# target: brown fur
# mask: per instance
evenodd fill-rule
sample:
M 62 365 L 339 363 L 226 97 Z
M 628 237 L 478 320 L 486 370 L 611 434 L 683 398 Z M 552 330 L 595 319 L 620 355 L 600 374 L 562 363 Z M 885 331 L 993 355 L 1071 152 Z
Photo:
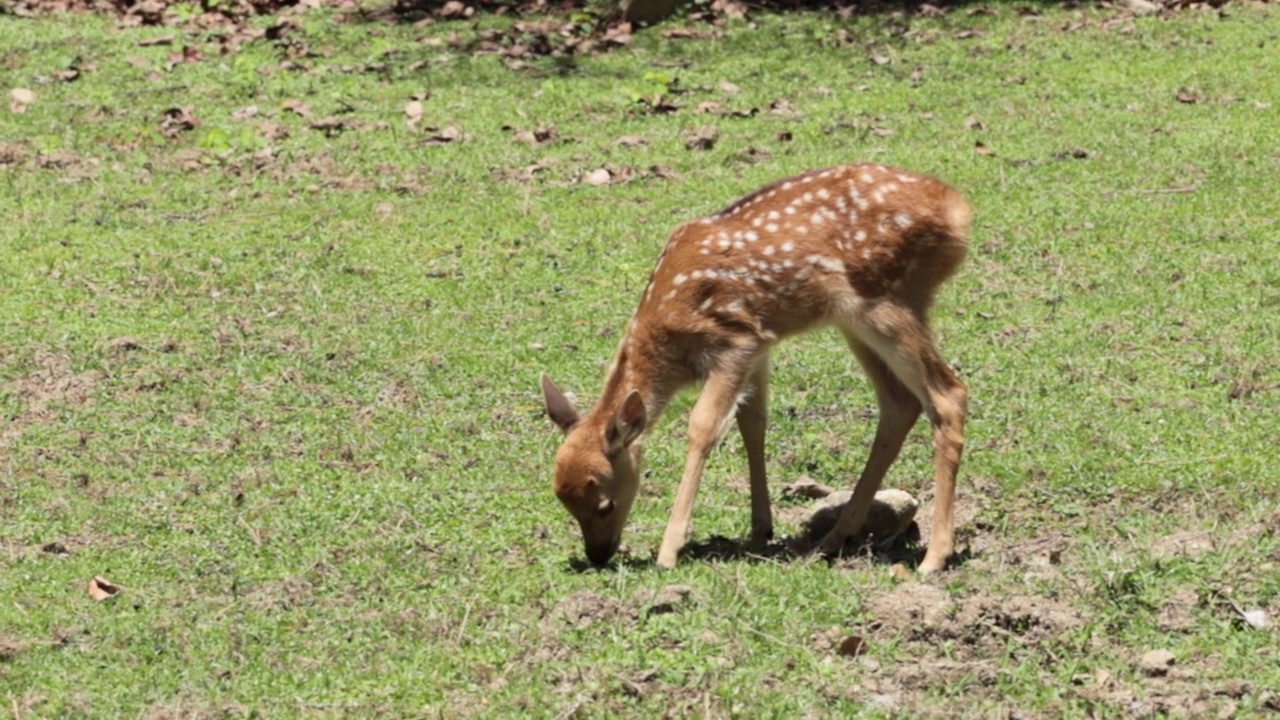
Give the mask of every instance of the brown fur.
M 589 558 L 602 563 L 615 551 L 638 484 L 641 437 L 679 389 L 700 381 L 704 387 L 690 418 L 688 458 L 658 559 L 659 566 L 672 566 L 684 541 L 706 457 L 735 417 L 746 444 L 750 472 L 753 537 L 772 534 L 764 461 L 769 348 L 786 337 L 830 324 L 839 328 L 875 386 L 881 413 L 875 442 L 848 509 L 822 544 L 824 551 L 837 552 L 848 535 L 859 530 L 871 500 L 915 419 L 924 411 L 935 429 L 937 506 L 931 544 L 921 567 L 923 573 L 942 569 L 952 552 L 954 484 L 962 449 L 968 391 L 935 350 L 927 325 L 927 313 L 938 287 L 958 269 L 966 254 L 971 210 L 959 193 L 936 179 L 878 165 L 851 165 L 806 173 L 768 185 L 711 216 L 683 224 L 673 231 L 623 338 L 598 404 L 582 419 L 546 377 L 543 386 L 549 414 L 568 435 L 556 458 L 554 491 L 582 526 Z

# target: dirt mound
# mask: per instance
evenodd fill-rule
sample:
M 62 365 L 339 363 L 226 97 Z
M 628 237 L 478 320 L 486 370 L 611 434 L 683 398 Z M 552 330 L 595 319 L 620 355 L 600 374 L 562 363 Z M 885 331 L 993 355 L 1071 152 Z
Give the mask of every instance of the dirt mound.
M 1083 620 L 1073 607 L 1050 598 L 1032 595 L 1003 596 L 980 594 L 956 599 L 940 588 L 911 581 L 903 584 L 890 593 L 869 598 L 864 606 L 876 629 L 890 631 L 915 641 L 955 640 L 970 645 L 981 645 L 993 640 L 1001 641 L 1013 637 L 1032 642 L 1056 637 L 1083 625 Z
M 604 597 L 588 590 L 581 590 L 566 597 L 557 603 L 544 618 L 542 628 L 545 634 L 557 634 L 561 629 L 584 630 L 599 622 L 634 622 L 638 615 L 635 607 L 614 598 Z

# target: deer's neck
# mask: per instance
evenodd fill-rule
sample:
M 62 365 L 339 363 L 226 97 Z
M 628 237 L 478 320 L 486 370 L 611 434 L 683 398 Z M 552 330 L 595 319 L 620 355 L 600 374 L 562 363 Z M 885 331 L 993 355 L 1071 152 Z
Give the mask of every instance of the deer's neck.
M 670 364 L 662 356 L 656 343 L 635 330 L 633 325 L 620 343 L 606 380 L 604 389 L 595 412 L 610 417 L 614 417 L 631 391 L 638 392 L 646 407 L 649 428 L 653 426 L 679 387 L 679 379 L 671 377 Z

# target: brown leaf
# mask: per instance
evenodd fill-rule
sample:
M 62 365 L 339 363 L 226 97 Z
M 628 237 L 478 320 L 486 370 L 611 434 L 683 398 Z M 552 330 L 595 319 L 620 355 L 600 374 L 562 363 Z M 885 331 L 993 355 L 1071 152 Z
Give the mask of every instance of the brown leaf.
M 100 576 L 95 576 L 88 584 L 87 590 L 91 598 L 97 602 L 101 602 L 118 594 L 119 588 L 108 580 Z
M 13 113 L 24 113 L 27 107 L 36 101 L 36 94 L 27 88 L 13 88 L 10 93 L 12 101 L 10 106 Z
M 848 657 L 857 657 L 863 655 L 867 652 L 867 644 L 865 640 L 862 636 L 852 635 L 842 639 L 838 648 L 838 654 Z
M 735 94 L 741 91 L 741 87 L 731 82 L 725 81 L 720 81 L 718 84 L 718 88 L 722 91 L 731 94 Z
M 1200 101 L 1201 97 L 1199 91 L 1192 88 L 1183 87 L 1179 89 L 1176 95 L 1176 98 L 1178 102 L 1186 104 L 1194 104 Z
M 694 108 L 697 113 L 706 113 L 723 114 L 723 106 L 721 103 L 713 101 L 707 101 L 700 103 Z
M 469 17 L 475 12 L 474 8 L 467 6 L 458 0 L 450 0 L 441 6 L 437 13 L 438 16 L 443 19 L 460 19 L 465 17 Z
M 969 39 L 980 36 L 982 34 L 980 31 L 972 30 L 965 30 L 956 34 L 955 37 L 957 39 Z
M 879 137 L 888 137 L 894 134 L 894 130 L 879 126 L 873 126 L 869 129 L 871 133 Z
M 781 142 L 789 142 L 793 140 L 793 135 L 791 131 L 780 131 L 775 135 L 775 139 Z
M 602 186 L 610 184 L 613 180 L 613 173 L 606 168 L 602 167 L 588 172 L 582 178 L 582 182 L 594 186 Z
M 200 124 L 199 119 L 194 116 L 194 111 L 192 106 L 176 107 L 166 110 L 159 126 L 161 134 L 170 139 L 177 137 L 181 133 L 192 130 Z
M 940 17 L 946 14 L 946 9 L 928 3 L 924 3 L 917 8 L 917 13 L 923 17 Z
M 708 39 L 716 36 L 715 32 L 691 28 L 671 28 L 663 31 L 662 36 L 667 39 Z
M 986 126 L 978 118 L 971 116 L 965 120 L 965 125 L 966 129 L 982 131 L 982 130 L 986 130 Z
M 915 85 L 919 85 L 923 79 L 924 73 L 924 68 L 919 66 L 913 70 L 908 79 Z
M 870 61 L 877 65 L 882 66 L 890 64 L 892 60 L 888 57 L 877 53 L 869 57 Z
M 175 39 L 174 34 L 169 34 L 150 38 L 146 38 L 138 41 L 137 45 L 143 47 L 169 45 L 173 43 Z
M 649 144 L 645 137 L 636 135 L 627 135 L 618 138 L 615 142 L 618 146 L 626 148 L 634 148 L 646 146 Z
M 533 146 L 540 146 L 552 143 L 559 140 L 559 136 L 558 131 L 555 125 L 548 125 L 548 126 L 531 130 L 520 130 L 515 133 L 515 137 L 516 141 Z
M 783 498 L 797 498 L 820 499 L 830 495 L 836 491 L 832 487 L 819 483 L 809 476 L 800 476 L 797 480 L 783 489 L 782 494 Z
M 237 121 L 243 121 L 259 115 L 259 108 L 255 105 L 250 105 L 233 112 L 231 116 L 232 120 Z
M 710 150 L 714 147 L 718 139 L 718 129 L 714 126 L 705 126 L 689 133 L 685 134 L 685 147 L 689 150 L 705 151 Z
M 769 113 L 775 115 L 786 117 L 793 117 L 801 114 L 791 104 L 787 99 L 779 99 L 769 104 Z
M 283 110 L 291 112 L 301 117 L 311 117 L 312 111 L 306 103 L 296 100 L 286 100 L 281 106 Z
M 324 132 L 326 136 L 332 137 L 346 131 L 360 129 L 361 123 L 355 120 L 335 116 L 317 120 L 309 124 L 309 129 L 318 130 Z
M 445 127 L 434 134 L 424 139 L 421 144 L 429 146 L 448 144 L 461 139 L 462 137 L 462 131 L 456 126 L 451 125 Z
M 990 148 L 980 141 L 975 141 L 975 151 L 980 154 L 985 155 L 994 155 L 995 151 Z
M 404 110 L 406 117 L 406 125 L 411 130 L 415 129 L 417 124 L 421 121 L 424 111 L 424 106 L 422 101 L 416 99 L 411 101 L 406 105 Z

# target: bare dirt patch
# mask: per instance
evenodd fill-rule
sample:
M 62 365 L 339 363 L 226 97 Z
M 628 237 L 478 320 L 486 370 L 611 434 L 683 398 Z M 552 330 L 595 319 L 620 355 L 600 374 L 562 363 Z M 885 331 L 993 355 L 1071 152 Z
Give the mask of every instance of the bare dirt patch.
M 872 618 L 872 629 L 878 633 L 889 633 L 910 641 L 935 643 L 941 640 L 959 641 L 957 648 L 968 648 L 988 658 L 995 646 L 1004 646 L 1011 638 L 1026 643 L 1053 640 L 1083 625 L 1084 620 L 1074 608 L 1058 600 L 1036 595 L 993 595 L 978 593 L 963 597 L 953 597 L 940 587 L 908 581 L 889 593 L 870 597 L 864 608 Z
M 58 407 L 80 407 L 92 402 L 95 390 L 103 375 L 100 371 L 92 370 L 76 374 L 72 369 L 70 358 L 66 355 L 41 350 L 36 352 L 33 359 L 35 369 L 26 376 L 18 378 L 10 383 L 11 391 L 26 408 L 0 436 L 0 447 L 6 447 L 20 436 L 26 426 L 48 422 L 54 417 Z

